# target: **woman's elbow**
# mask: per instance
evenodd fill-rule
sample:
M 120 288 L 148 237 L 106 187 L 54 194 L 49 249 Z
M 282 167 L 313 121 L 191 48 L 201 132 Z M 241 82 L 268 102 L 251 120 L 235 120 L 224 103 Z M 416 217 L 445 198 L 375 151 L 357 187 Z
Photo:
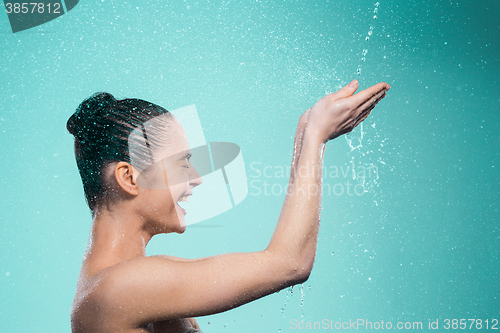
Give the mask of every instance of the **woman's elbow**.
M 290 255 L 277 254 L 273 254 L 269 251 L 265 251 L 267 254 L 272 256 L 273 260 L 271 260 L 273 269 L 272 269 L 276 274 L 273 276 L 279 276 L 280 284 L 284 283 L 287 286 L 291 286 L 297 284 L 303 283 L 308 280 L 312 270 L 314 262 L 314 259 L 310 259 L 298 258 Z
M 309 277 L 311 273 L 313 267 L 313 263 L 306 262 L 301 265 L 297 272 L 297 278 L 299 282 L 299 283 L 303 283 L 308 280 Z
M 301 262 L 296 262 L 291 266 L 290 275 L 291 276 L 290 283 L 292 285 L 304 283 L 306 281 L 307 281 L 311 273 L 313 266 L 313 262 L 309 261 L 305 261 Z

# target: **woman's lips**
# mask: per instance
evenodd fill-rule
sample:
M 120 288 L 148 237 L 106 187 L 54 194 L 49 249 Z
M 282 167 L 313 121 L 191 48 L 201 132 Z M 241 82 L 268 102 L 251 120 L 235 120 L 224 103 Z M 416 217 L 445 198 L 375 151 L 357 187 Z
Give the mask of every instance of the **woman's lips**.
M 179 202 L 189 202 L 189 196 L 193 195 L 191 194 L 193 193 L 184 193 L 184 194 L 180 196 L 178 200 L 177 205 L 180 209 L 183 214 L 186 215 L 187 213 L 187 211 L 179 205 Z
M 187 211 L 178 204 L 177 205 L 183 214 L 184 215 L 188 214 L 187 213 Z

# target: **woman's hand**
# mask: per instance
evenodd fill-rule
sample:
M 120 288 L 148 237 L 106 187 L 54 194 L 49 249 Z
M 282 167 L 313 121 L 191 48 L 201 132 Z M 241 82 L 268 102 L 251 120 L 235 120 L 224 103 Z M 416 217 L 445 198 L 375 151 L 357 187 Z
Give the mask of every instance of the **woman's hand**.
M 351 131 L 369 115 L 371 111 L 381 99 L 385 97 L 385 93 L 391 88 L 388 84 L 382 82 L 354 95 L 353 95 L 359 85 L 356 79 L 338 91 L 328 95 L 320 100 L 309 110 L 305 112 L 301 118 L 307 115 L 307 121 L 306 132 L 311 132 L 325 143 L 341 135 Z

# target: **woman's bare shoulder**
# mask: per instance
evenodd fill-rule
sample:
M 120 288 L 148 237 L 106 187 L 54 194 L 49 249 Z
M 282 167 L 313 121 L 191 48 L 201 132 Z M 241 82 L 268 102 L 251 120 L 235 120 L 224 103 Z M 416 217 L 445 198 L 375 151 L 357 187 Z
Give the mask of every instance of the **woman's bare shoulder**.
M 187 259 L 169 256 L 158 255 L 160 256 L 143 256 L 127 260 L 111 265 L 102 265 L 90 264 L 83 268 L 78 284 L 77 292 L 74 303 L 79 304 L 83 302 L 96 301 L 100 303 L 105 302 L 109 292 L 112 291 L 109 287 L 118 285 L 124 283 L 137 282 L 148 274 L 152 274 L 159 269 L 163 270 L 168 269 L 168 266 L 179 262 L 189 262 L 201 259 Z
M 120 327 L 138 327 L 156 320 L 171 320 L 208 315 L 228 310 L 276 291 L 286 286 L 303 280 L 303 276 L 287 261 L 280 256 L 265 251 L 248 253 L 231 253 L 198 259 L 185 259 L 167 256 L 154 256 L 134 258 L 106 268 L 94 276 L 81 288 L 78 297 L 74 300 L 74 319 L 96 317 L 102 322 L 110 321 L 109 325 L 118 323 Z
M 185 259 L 173 257 L 155 256 L 151 257 L 145 256 L 124 261 L 113 265 L 89 263 L 83 267 L 80 276 L 74 301 L 72 306 L 71 313 L 73 332 L 99 332 L 99 322 L 108 327 L 116 325 L 117 318 L 123 318 L 121 310 L 128 308 L 118 304 L 120 298 L 117 294 L 117 288 L 123 287 L 122 291 L 123 295 L 132 294 L 143 287 L 145 282 L 140 279 L 147 275 L 155 272 L 150 268 L 159 265 L 164 269 L 176 261 L 182 261 Z M 131 324 L 137 328 L 146 327 L 147 323 L 134 322 L 134 316 L 128 316 L 131 320 L 127 322 L 121 322 L 120 329 Z M 134 296 L 130 300 L 134 302 Z

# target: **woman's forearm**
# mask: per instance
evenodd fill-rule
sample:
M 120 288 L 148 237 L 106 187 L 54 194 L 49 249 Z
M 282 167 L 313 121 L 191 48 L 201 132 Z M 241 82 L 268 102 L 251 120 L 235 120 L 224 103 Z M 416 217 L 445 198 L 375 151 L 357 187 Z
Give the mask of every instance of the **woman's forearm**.
M 292 161 L 291 166 L 291 171 L 289 180 L 288 189 L 290 189 L 293 182 L 295 178 L 297 167 L 302 148 L 303 139 L 307 123 L 307 119 L 310 109 L 303 113 L 299 120 L 297 128 L 294 139 L 294 144 Z
M 291 269 L 295 271 L 299 279 L 307 279 L 314 263 L 320 219 L 322 180 L 322 167 L 325 144 L 306 131 L 306 126 L 301 127 L 299 123 L 295 139 L 293 159 L 289 187 L 282 208 L 276 229 L 266 250 L 286 257 Z
M 294 152 L 289 187 L 281 212 L 276 229 L 266 251 L 285 261 L 289 268 L 284 270 L 293 278 L 298 281 L 307 279 L 314 263 L 320 219 L 322 183 L 322 170 L 323 156 L 326 142 L 351 131 L 368 116 L 377 103 L 384 97 L 390 86 L 382 82 L 354 95 L 358 85 L 358 81 L 354 80 L 340 90 L 323 98 L 301 116 L 295 138 Z

